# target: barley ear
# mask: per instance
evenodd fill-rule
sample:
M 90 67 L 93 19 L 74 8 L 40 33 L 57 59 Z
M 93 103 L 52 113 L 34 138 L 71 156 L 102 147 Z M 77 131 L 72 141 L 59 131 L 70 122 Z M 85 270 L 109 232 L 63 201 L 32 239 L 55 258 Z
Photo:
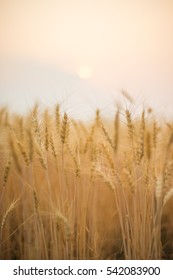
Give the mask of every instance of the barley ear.
M 66 237 L 67 241 L 69 239 L 70 235 L 70 226 L 68 221 L 66 217 L 58 210 L 56 212 L 56 221 L 58 228 L 60 224 L 63 223 L 65 227 Z
M 62 119 L 61 133 L 60 135 L 62 144 L 64 145 L 67 141 L 67 140 L 69 133 L 69 122 L 68 117 L 66 113 L 64 113 L 63 120 Z
M 167 205 L 166 204 L 173 195 L 173 188 L 171 188 L 166 194 L 163 201 L 163 206 Z
M 4 188 L 6 184 L 8 179 L 11 166 L 11 156 L 10 156 L 7 162 L 4 172 L 3 182 L 3 186 Z
M 150 161 L 151 157 L 151 139 L 150 132 L 147 132 L 146 139 L 146 155 L 148 160 Z
M 109 135 L 108 131 L 106 129 L 102 123 L 102 129 L 105 136 L 108 142 L 114 151 L 114 145 L 112 140 L 110 136 Z
M 134 131 L 134 125 L 132 121 L 131 115 L 129 111 L 130 110 L 125 110 L 126 117 L 128 130 L 129 137 L 133 145 Z
M 60 108 L 59 104 L 57 104 L 55 110 L 55 116 L 56 126 L 57 132 L 59 135 L 60 131 L 61 123 Z
M 1 242 L 2 240 L 2 236 L 3 230 L 5 226 L 6 221 L 8 217 L 11 213 L 16 207 L 17 206 L 17 202 L 20 200 L 18 199 L 14 201 L 13 201 L 8 208 L 5 213 L 2 219 L 0 231 Z
M 144 155 L 144 142 L 145 126 L 145 111 L 142 112 L 142 113 L 140 125 L 139 132 L 139 139 L 138 144 L 136 157 L 137 159 L 137 164 L 141 164 L 140 163 Z
M 22 155 L 27 166 L 29 166 L 30 162 L 29 156 L 28 155 L 26 151 L 26 147 L 24 145 L 21 141 L 17 141 L 17 143 L 19 147 L 19 149 Z
M 116 154 L 118 148 L 119 138 L 119 112 L 118 110 L 115 116 L 114 125 L 114 153 Z

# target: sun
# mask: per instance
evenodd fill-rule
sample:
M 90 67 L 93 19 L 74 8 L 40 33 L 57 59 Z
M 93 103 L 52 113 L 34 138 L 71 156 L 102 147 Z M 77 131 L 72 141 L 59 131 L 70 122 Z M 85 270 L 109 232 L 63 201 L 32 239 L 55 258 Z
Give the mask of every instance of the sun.
M 89 66 L 85 65 L 85 66 L 80 67 L 78 71 L 78 76 L 83 79 L 87 79 L 91 77 L 89 76 L 91 76 L 93 72 L 91 68 Z

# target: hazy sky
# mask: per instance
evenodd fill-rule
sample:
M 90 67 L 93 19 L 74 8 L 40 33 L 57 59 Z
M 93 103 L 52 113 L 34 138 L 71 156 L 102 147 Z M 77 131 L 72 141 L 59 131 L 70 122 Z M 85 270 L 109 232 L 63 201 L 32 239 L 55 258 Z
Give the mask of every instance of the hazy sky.
M 85 94 L 91 94 L 94 103 L 93 94 L 97 97 L 100 90 L 100 104 L 106 94 L 111 97 L 115 95 L 118 100 L 119 90 L 123 88 L 140 100 L 145 99 L 159 110 L 167 113 L 172 111 L 173 97 L 173 0 L 62 0 L 0 0 L 0 60 L 1 64 L 0 93 L 0 104 L 6 104 L 21 92 L 20 80 L 26 81 L 22 69 L 29 63 L 30 72 L 43 68 L 44 76 L 39 71 L 40 82 L 47 74 L 46 69 L 53 69 L 59 79 L 60 88 L 69 89 L 66 85 L 70 80 L 76 84 L 70 83 L 71 90 L 81 90 L 81 99 L 85 98 Z M 87 81 L 78 81 L 77 72 L 83 65 L 87 65 L 92 69 L 93 73 Z M 33 95 L 39 95 L 38 91 L 37 78 L 30 80 L 30 90 L 27 94 L 34 91 Z M 52 79 L 47 76 L 47 80 L 52 89 L 57 91 L 56 79 Z M 50 92 L 42 89 L 42 95 L 46 98 Z M 16 87 L 13 92 L 9 84 Z M 15 84 L 15 72 L 18 72 Z M 23 97 L 20 93 L 20 105 Z M 88 93 L 90 88 L 95 89 Z M 24 81 L 22 86 L 26 87 Z

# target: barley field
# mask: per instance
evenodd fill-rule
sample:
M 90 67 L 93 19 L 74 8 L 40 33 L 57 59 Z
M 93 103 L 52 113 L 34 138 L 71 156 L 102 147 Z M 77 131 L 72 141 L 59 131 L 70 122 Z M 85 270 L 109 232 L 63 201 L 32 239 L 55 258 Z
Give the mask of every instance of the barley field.
M 57 104 L 55 108 L 41 110 L 37 104 L 29 114 L 22 116 L 12 113 L 5 107 L 0 109 L 0 259 L 51 259 L 61 260 L 108 259 L 142 260 L 157 259 L 173 259 L 173 123 L 157 119 L 150 108 L 144 109 L 138 117 L 134 117 L 131 111 L 127 109 L 116 109 L 112 120 L 104 119 L 101 112 L 97 109 L 94 120 L 87 122 L 78 121 L 71 118 L 69 114 L 61 110 L 61 106 Z

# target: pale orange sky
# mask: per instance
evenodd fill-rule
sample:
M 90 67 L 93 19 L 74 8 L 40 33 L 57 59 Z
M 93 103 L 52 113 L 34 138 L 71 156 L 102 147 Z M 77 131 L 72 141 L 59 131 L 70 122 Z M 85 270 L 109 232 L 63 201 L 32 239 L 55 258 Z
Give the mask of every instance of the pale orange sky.
M 170 103 L 173 102 L 173 0 L 167 0 L 79 0 L 0 0 L 0 59 L 3 59 L 3 63 L 15 59 L 15 61 L 29 61 L 47 67 L 56 67 L 64 72 L 75 75 L 81 66 L 86 65 L 90 66 L 94 72 L 88 82 L 98 88 L 105 88 L 110 93 L 115 92 L 122 88 L 126 89 L 133 95 L 144 94 L 148 101 L 171 111 Z M 3 94 L 1 91 L 0 98 Z

